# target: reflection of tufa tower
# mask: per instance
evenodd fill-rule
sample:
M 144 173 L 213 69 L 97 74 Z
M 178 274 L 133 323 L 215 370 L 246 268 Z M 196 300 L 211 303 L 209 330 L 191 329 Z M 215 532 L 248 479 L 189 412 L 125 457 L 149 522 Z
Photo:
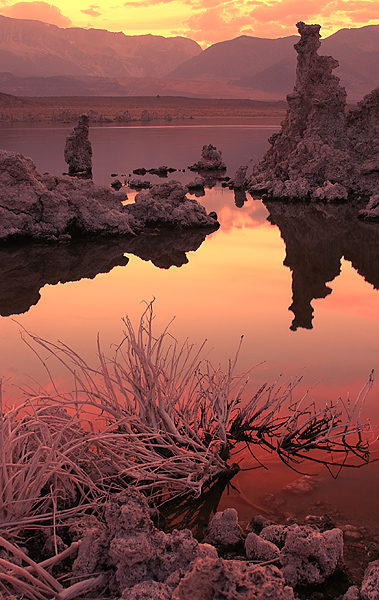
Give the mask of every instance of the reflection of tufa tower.
M 292 270 L 292 303 L 289 309 L 295 314 L 290 329 L 295 331 L 299 328 L 312 329 L 313 311 L 311 300 L 325 298 L 333 291 L 326 284 L 334 279 L 340 274 L 342 257 L 351 263 L 362 277 L 377 289 L 379 288 L 379 231 L 377 224 L 357 220 L 354 215 L 354 206 L 338 204 L 291 204 L 275 201 L 264 201 L 270 213 L 268 220 L 278 227 L 286 246 L 286 257 L 283 264 Z
M 92 179 L 92 148 L 89 139 L 89 119 L 88 115 L 84 114 L 79 117 L 78 123 L 67 138 L 64 151 L 64 157 L 65 161 L 68 165 L 68 171 L 69 175 L 84 178 Z

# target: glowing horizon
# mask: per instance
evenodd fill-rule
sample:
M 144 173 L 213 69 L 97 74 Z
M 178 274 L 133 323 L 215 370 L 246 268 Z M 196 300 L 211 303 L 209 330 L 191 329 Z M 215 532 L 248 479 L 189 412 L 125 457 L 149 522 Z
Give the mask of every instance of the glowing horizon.
M 293 0 L 201 0 L 127 0 L 118 4 L 110 4 L 105 0 L 100 0 L 95 4 L 79 4 L 73 0 L 55 0 L 54 4 L 38 0 L 15 1 L 11 0 L 0 0 L 0 14 L 15 18 L 37 20 L 63 27 L 76 27 L 101 29 L 133 35 L 155 34 L 167 37 L 182 36 L 195 40 L 204 47 L 219 42 L 245 35 L 263 38 L 276 38 L 297 34 L 296 22 L 300 20 L 309 23 L 319 23 L 322 28 L 321 32 L 323 37 L 327 37 L 342 28 L 355 28 L 378 23 L 377 3 L 372 0 L 317 0 L 317 2 Z

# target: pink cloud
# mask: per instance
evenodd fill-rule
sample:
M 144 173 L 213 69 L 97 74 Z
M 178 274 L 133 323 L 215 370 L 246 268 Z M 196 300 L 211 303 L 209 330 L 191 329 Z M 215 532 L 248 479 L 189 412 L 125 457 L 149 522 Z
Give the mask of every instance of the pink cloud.
M 14 18 L 23 19 L 37 20 L 61 27 L 71 26 L 72 24 L 71 20 L 62 13 L 58 7 L 40 0 L 35 0 L 28 2 L 18 2 L 10 6 L 3 7 L 0 12 L 6 16 Z

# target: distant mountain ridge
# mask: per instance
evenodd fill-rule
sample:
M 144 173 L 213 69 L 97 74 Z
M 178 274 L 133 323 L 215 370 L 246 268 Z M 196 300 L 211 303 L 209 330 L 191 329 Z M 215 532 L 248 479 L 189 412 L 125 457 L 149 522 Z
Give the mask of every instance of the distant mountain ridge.
M 167 76 L 172 79 L 192 79 L 228 81 L 229 85 L 237 85 L 273 94 L 279 99 L 291 91 L 294 85 L 297 54 L 293 47 L 300 37 L 290 36 L 274 40 L 247 36 L 241 36 L 234 39 L 215 44 L 176 68 Z M 374 88 L 379 87 L 379 25 L 370 25 L 360 28 L 342 29 L 325 39 L 321 38 L 320 55 L 331 55 L 338 60 L 340 65 L 334 72 L 341 79 L 341 84 L 346 87 L 350 101 L 357 101 Z
M 38 21 L 15 19 L 0 15 L 0 72 L 9 72 L 18 77 L 61 76 L 150 77 L 164 77 L 181 63 L 201 52 L 201 48 L 195 41 L 180 37 L 167 38 L 150 34 L 138 36 L 126 36 L 123 32 L 115 33 L 104 30 L 73 28 L 64 29 Z
M 276 39 L 243 36 L 215 44 L 203 51 L 197 43 L 187 38 L 167 38 L 151 35 L 129 36 L 104 30 L 72 28 L 63 29 L 37 21 L 14 19 L 0 15 L 0 92 L 27 96 L 50 95 L 174 95 L 188 95 L 194 97 L 229 97 L 259 99 L 283 99 L 293 89 L 297 55 L 293 47 L 299 38 L 295 35 Z M 370 25 L 361 28 L 343 29 L 322 40 L 320 54 L 331 55 L 339 61 L 340 67 L 334 71 L 348 91 L 348 102 L 354 102 L 379 85 L 379 25 Z

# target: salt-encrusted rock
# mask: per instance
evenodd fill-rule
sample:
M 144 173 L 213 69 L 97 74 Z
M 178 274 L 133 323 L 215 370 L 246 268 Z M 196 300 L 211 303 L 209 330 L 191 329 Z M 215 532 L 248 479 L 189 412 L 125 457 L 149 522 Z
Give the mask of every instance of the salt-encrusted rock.
M 121 596 L 120 600 L 171 600 L 172 596 L 172 589 L 168 585 L 151 580 L 149 581 L 145 581 L 130 588 L 125 589 Z
M 189 190 L 178 182 L 170 181 L 169 182 L 152 186 L 148 191 L 142 191 L 137 194 L 135 198 L 135 203 L 125 206 L 125 210 L 138 221 L 146 225 L 161 224 L 166 224 L 171 226 L 180 228 L 195 227 L 209 227 L 216 230 L 219 226 L 217 221 L 210 212 L 209 216 L 204 207 L 193 198 L 187 198 L 186 194 Z
M 242 530 L 238 523 L 238 512 L 233 508 L 228 508 L 221 512 L 217 512 L 213 517 L 209 526 L 207 534 L 204 541 L 214 546 L 220 550 L 229 550 L 239 545 L 244 539 L 244 535 Z
M 292 525 L 288 530 L 286 535 L 285 544 L 280 554 L 280 561 L 283 566 L 282 570 L 287 584 L 293 587 L 303 584 L 317 584 L 322 583 L 335 572 L 337 568 L 342 566 L 343 554 L 343 535 L 342 531 L 336 528 L 322 533 L 308 526 L 302 526 Z
M 124 211 L 122 202 L 127 197 L 122 191 L 115 192 L 109 188 L 95 185 L 91 180 L 81 179 L 65 176 L 41 175 L 37 170 L 32 160 L 14 152 L 0 150 L 0 240 L 4 241 L 13 238 L 56 239 L 63 235 L 102 234 L 133 234 L 134 219 Z
M 270 542 L 276 545 L 280 549 L 284 546 L 286 537 L 289 527 L 284 525 L 279 525 L 274 524 L 266 526 L 262 529 L 259 535 L 262 539 Z
M 190 567 L 191 562 L 197 558 L 218 558 L 216 549 L 206 544 L 199 544 L 188 530 L 177 531 L 167 534 L 156 529 L 151 521 L 149 508 L 145 497 L 133 488 L 129 488 L 109 500 L 105 507 L 105 519 L 106 529 L 99 530 L 97 537 L 91 529 L 85 535 L 73 566 L 73 574 L 79 577 L 90 576 L 94 573 L 105 572 L 109 577 L 109 588 L 113 594 L 121 594 L 126 590 L 143 582 L 152 580 L 165 584 L 173 590 Z
M 268 561 L 275 560 L 279 559 L 280 554 L 280 550 L 276 545 L 269 541 L 263 539 L 255 533 L 251 532 L 248 535 L 245 541 L 245 547 L 246 557 L 250 560 L 262 561 L 263 562 Z
M 242 189 L 246 187 L 247 183 L 246 175 L 248 167 L 247 165 L 243 165 L 245 166 L 240 166 L 237 170 L 233 179 L 232 182 L 234 189 Z
M 222 171 L 226 170 L 226 166 L 222 159 L 222 153 L 216 147 L 211 144 L 207 145 L 204 145 L 201 152 L 201 158 L 198 162 L 188 168 L 191 170 L 196 171 Z
M 153 186 L 151 193 L 137 193 L 135 204 L 122 205 L 127 196 L 123 189 L 115 191 L 107 187 L 95 185 L 91 180 L 73 178 L 66 175 L 57 177 L 49 174 L 41 175 L 31 160 L 17 153 L 0 150 L 0 241 L 16 238 L 29 238 L 41 240 L 52 240 L 63 239 L 91 234 L 116 235 L 133 235 L 141 232 L 152 223 L 176 228 L 203 227 L 215 230 L 220 227 L 214 214 L 207 214 L 205 208 L 195 200 L 186 197 L 187 189 L 175 182 Z
M 349 587 L 349 588 L 346 592 L 342 598 L 342 600 L 359 600 L 361 599 L 360 592 L 358 587 L 354 585 L 354 586 Z
M 329 56 L 318 56 L 320 44 L 320 25 L 308 25 L 300 21 L 297 25 L 301 38 L 295 46 L 298 56 L 295 87 L 292 94 L 287 95 L 288 110 L 280 132 L 269 139 L 271 146 L 260 163 L 254 167 L 249 183 L 251 194 L 266 195 L 273 198 L 332 201 L 347 201 L 350 195 L 372 195 L 379 192 L 379 88 L 370 93 L 352 111 L 346 111 L 346 92 L 332 72 L 338 65 L 338 61 Z M 377 214 L 368 212 L 363 215 L 367 218 L 377 218 Z
M 92 147 L 89 138 L 89 119 L 88 115 L 84 114 L 79 117 L 78 123 L 67 138 L 64 151 L 64 159 L 68 166 L 68 175 L 86 178 L 92 178 Z
M 190 570 L 183 578 L 173 593 L 172 600 L 250 600 L 254 599 L 265 600 L 273 599 L 278 600 L 294 600 L 294 594 L 292 588 L 286 586 L 282 573 L 275 567 L 270 565 L 264 567 L 253 565 L 243 561 L 216 559 L 206 558 L 208 559 L 196 559 L 192 565 Z
M 364 575 L 361 588 L 361 596 L 362 600 L 379 600 L 379 560 L 370 563 L 366 569 Z

